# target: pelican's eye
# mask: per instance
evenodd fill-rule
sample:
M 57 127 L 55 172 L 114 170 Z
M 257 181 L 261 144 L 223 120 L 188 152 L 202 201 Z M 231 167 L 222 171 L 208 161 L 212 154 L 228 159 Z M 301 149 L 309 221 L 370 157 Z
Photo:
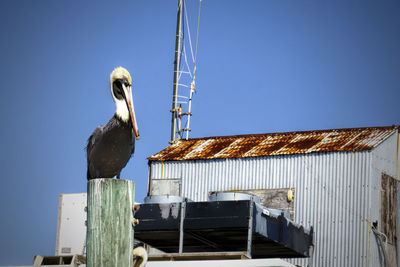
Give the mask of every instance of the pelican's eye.
M 113 82 L 113 93 L 116 98 L 120 100 L 124 99 L 123 98 L 123 92 L 122 85 L 120 80 L 117 80 Z
M 125 87 L 129 87 L 130 85 L 126 77 L 124 77 L 121 81 L 121 83 L 123 83 Z

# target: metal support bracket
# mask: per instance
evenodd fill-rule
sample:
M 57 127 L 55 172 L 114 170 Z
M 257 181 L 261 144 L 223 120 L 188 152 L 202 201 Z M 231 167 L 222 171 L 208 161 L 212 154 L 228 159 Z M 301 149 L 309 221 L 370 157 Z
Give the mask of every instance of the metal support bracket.
M 183 246 L 184 228 L 184 222 L 186 210 L 186 201 L 183 201 L 181 204 L 181 211 L 180 224 L 179 241 L 179 253 L 183 253 Z
M 254 202 L 253 198 L 251 198 L 249 211 L 248 230 L 247 247 L 247 252 L 248 258 L 251 258 L 252 246 L 252 242 L 253 224 L 253 212 Z

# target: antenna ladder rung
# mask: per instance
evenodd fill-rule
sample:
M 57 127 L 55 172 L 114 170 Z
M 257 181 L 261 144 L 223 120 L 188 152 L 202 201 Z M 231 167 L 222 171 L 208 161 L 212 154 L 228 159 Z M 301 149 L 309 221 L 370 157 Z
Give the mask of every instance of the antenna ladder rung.
M 185 128 L 180 130 L 177 132 L 179 133 L 187 131 L 191 131 L 191 128 Z
M 182 113 L 178 115 L 179 117 L 188 116 L 189 115 L 190 116 L 194 115 L 190 112 L 184 112 L 186 113 Z

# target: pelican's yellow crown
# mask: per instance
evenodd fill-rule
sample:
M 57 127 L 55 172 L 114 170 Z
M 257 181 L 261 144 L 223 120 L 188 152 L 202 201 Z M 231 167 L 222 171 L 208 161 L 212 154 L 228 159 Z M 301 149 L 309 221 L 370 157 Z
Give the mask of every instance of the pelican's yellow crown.
M 114 69 L 110 76 L 110 85 L 112 88 L 112 84 L 115 80 L 120 79 L 126 78 L 131 86 L 132 83 L 132 79 L 130 73 L 124 68 L 120 66 L 115 68 Z

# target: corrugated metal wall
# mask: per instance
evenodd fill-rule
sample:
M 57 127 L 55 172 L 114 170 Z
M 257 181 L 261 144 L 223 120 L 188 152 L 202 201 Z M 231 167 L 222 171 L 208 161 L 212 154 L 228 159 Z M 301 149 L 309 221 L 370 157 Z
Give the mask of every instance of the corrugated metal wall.
M 368 190 L 370 152 L 340 152 L 338 153 L 323 153 L 303 155 L 258 158 L 172 162 L 152 162 L 151 167 L 152 178 L 160 178 L 162 167 L 164 178 L 182 178 L 182 195 L 196 201 L 206 201 L 208 193 L 212 191 L 243 189 L 284 188 L 289 187 L 291 176 L 293 185 L 296 189 L 294 221 L 307 227 L 313 226 L 315 230 L 315 249 L 313 259 L 313 266 L 367 266 L 368 212 L 369 195 Z M 294 264 L 307 265 L 309 259 L 295 259 Z
M 358 152 L 339 152 L 304 154 L 300 155 L 263 157 L 254 158 L 183 161 L 151 162 L 151 178 L 182 178 L 182 195 L 196 201 L 206 201 L 209 192 L 213 191 L 273 188 L 288 188 L 292 177 L 292 186 L 296 188 L 294 221 L 308 227 L 313 226 L 315 232 L 314 239 L 315 247 L 312 263 L 307 259 L 295 259 L 290 261 L 295 264 L 307 266 L 309 262 L 313 266 L 379 266 L 379 254 L 374 237 L 369 228 L 371 213 L 377 218 L 379 214 L 379 197 L 380 174 L 388 168 L 383 164 L 371 164 L 372 156 L 379 158 L 390 167 L 394 164 L 385 162 L 385 157 L 392 157 L 393 151 L 389 156 L 387 150 L 396 146 L 394 135 L 385 141 L 385 149 L 380 149 L 372 153 L 368 151 Z
M 378 229 L 381 224 L 380 220 L 381 198 L 381 182 L 382 172 L 394 178 L 399 174 L 399 169 L 400 165 L 398 133 L 395 133 L 388 138 L 374 149 L 371 153 L 371 168 L 370 168 L 372 180 L 371 185 L 371 196 L 373 196 L 370 207 L 371 207 L 371 212 L 370 221 L 373 222 L 378 221 Z M 371 253 L 376 257 L 371 257 L 371 266 L 380 266 L 380 259 L 377 253 L 374 252 L 378 250 L 375 234 L 371 233 L 371 242 L 370 247 Z M 397 216 L 397 236 L 400 237 L 400 218 L 399 207 L 398 205 Z M 397 244 L 398 250 L 397 254 L 399 257 L 400 251 L 400 241 L 398 237 Z M 400 196 L 398 193 L 397 198 L 397 203 L 400 203 Z M 400 183 L 397 183 L 397 187 L 399 190 Z M 398 261 L 397 266 L 400 266 L 400 261 Z M 396 166 L 396 158 L 397 157 L 398 163 Z M 396 229 L 392 230 L 396 232 Z

